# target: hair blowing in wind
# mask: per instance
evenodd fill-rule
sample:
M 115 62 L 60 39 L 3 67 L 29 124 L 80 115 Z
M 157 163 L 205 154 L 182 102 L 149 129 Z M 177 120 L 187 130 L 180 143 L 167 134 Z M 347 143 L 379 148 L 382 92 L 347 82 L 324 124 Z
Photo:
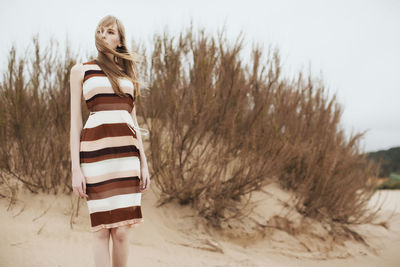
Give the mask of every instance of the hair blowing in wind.
M 141 61 L 141 57 L 138 53 L 129 51 L 126 45 L 126 38 L 125 29 L 121 21 L 113 15 L 107 15 L 98 22 L 95 33 L 95 44 L 98 51 L 98 55 L 95 61 L 102 69 L 109 79 L 113 89 L 117 95 L 121 96 L 125 95 L 119 86 L 118 79 L 120 77 L 128 78 L 134 85 L 134 102 L 140 94 L 139 86 L 143 84 L 139 81 L 137 63 Z M 101 37 L 100 31 L 102 27 L 107 27 L 116 23 L 121 45 L 115 49 L 111 48 Z M 114 61 L 111 61 L 106 55 L 106 53 L 111 53 L 114 57 Z M 117 66 L 123 67 L 123 71 L 121 71 Z

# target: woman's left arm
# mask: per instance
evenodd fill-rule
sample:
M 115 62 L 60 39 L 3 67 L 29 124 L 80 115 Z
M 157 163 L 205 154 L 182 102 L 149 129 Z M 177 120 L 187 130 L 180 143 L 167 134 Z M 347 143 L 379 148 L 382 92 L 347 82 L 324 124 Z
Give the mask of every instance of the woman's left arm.
M 141 173 L 143 183 L 142 187 L 143 191 L 147 190 L 148 187 L 150 183 L 150 179 L 148 169 L 147 159 L 146 158 L 143 144 L 140 131 L 135 129 L 136 135 L 138 142 L 138 148 L 140 153 L 140 157 Z M 136 105 L 134 105 L 134 107 L 131 113 L 132 118 L 135 125 L 135 127 L 139 128 L 136 115 Z

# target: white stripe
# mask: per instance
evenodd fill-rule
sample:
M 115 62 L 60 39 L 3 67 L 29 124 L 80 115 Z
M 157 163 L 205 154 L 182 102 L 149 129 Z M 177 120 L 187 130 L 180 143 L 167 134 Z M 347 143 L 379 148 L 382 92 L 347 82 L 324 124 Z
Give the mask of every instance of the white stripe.
M 133 136 L 116 136 L 114 137 L 106 137 L 92 141 L 81 141 L 80 146 L 80 151 L 93 151 L 110 147 L 123 146 L 130 145 L 134 145 L 138 148 L 140 147 L 137 139 L 131 137 Z
M 141 204 L 141 193 L 133 193 L 129 194 L 123 194 L 110 197 L 102 199 L 92 200 L 88 200 L 87 203 L 89 211 L 90 214 L 95 212 L 99 212 L 112 210 L 115 209 L 128 207 L 133 206 L 140 206 Z
M 131 177 L 140 176 L 140 170 L 131 170 L 129 171 L 124 171 L 122 172 L 118 171 L 111 173 L 110 173 L 103 175 L 98 176 L 84 177 L 87 179 L 85 179 L 87 184 L 93 184 L 105 181 L 112 179 L 120 178 Z
M 84 82 L 83 85 L 83 94 L 85 95 L 91 90 L 94 88 L 99 87 L 111 87 L 111 84 L 107 76 L 95 76 L 91 77 Z M 126 87 L 133 88 L 133 85 L 131 81 L 126 78 L 119 78 L 119 82 L 121 87 Z
M 140 170 L 140 161 L 138 157 L 132 156 L 133 157 L 128 157 L 109 159 L 91 163 L 80 163 L 82 171 L 85 177 L 90 177 L 102 175 L 118 171 Z
M 83 85 L 83 94 L 86 95 L 91 89 L 102 86 L 107 86 L 111 87 L 111 84 L 108 78 L 109 77 L 101 76 L 94 76 L 96 77 L 91 77 L 84 82 Z
M 91 128 L 107 123 L 124 123 L 133 124 L 133 120 L 132 117 L 128 111 L 124 110 L 104 110 L 102 111 L 98 111 L 91 113 L 91 114 L 86 122 L 84 127 L 87 128 Z
M 99 111 L 91 112 L 89 117 L 84 126 L 84 128 L 92 128 L 100 125 L 106 123 L 126 123 L 136 131 L 142 133 L 140 134 L 146 136 L 150 133 L 149 132 L 148 130 L 144 128 L 138 127 L 134 124 L 133 119 L 131 115 L 128 111 L 124 110 L 103 110 Z

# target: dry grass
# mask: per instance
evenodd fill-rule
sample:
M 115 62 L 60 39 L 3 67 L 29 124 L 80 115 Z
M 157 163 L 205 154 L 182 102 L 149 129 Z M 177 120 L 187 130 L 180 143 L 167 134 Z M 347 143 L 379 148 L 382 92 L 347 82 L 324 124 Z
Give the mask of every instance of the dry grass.
M 148 80 L 150 90 L 145 97 L 138 99 L 138 116 L 143 118 L 143 123 L 150 131 L 148 156 L 151 175 L 160 191 L 159 206 L 175 199 L 184 205 L 189 204 L 213 225 L 218 226 L 224 221 L 243 218 L 250 211 L 247 195 L 273 181 L 279 181 L 282 187 L 295 193 L 297 210 L 307 217 L 343 224 L 367 222 L 372 220 L 375 214 L 368 211 L 366 204 L 373 193 L 379 166 L 367 162 L 358 148 L 358 140 L 364 135 L 357 133 L 347 140 L 340 125 L 341 108 L 334 97 L 328 98 L 323 83 L 300 72 L 295 79 L 282 78 L 279 51 L 268 49 L 265 61 L 262 47 L 254 47 L 250 64 L 240 59 L 244 41 L 240 36 L 232 46 L 221 31 L 216 37 L 206 35 L 203 30 L 196 33 L 190 28 L 176 38 L 167 35 L 155 35 L 150 62 L 145 61 L 141 68 L 142 73 Z M 15 48 L 10 49 L 8 69 L 3 75 L 0 87 L 0 169 L 20 181 L 32 192 L 71 192 L 71 181 L 69 143 L 69 70 L 80 59 L 67 48 L 64 56 L 57 53 L 53 41 L 44 51 L 34 38 L 34 53 L 26 53 L 33 58 L 17 59 Z M 82 102 L 85 121 L 88 112 Z
M 358 223 L 370 221 L 375 215 L 367 210 L 366 204 L 373 193 L 378 167 L 366 161 L 358 147 L 358 140 L 364 135 L 357 133 L 347 141 L 340 124 L 341 108 L 334 96 L 329 98 L 322 82 L 309 76 L 305 78 L 302 72 L 293 80 L 281 76 L 279 51 L 268 50 L 266 63 L 262 62 L 263 52 L 259 47 L 253 48 L 251 64 L 245 65 L 240 56 L 243 40 L 239 37 L 232 47 L 221 32 L 217 37 L 209 37 L 202 30 L 196 35 L 191 28 L 177 38 L 166 35 L 155 38 L 149 74 L 151 91 L 148 96 L 140 101 L 140 107 L 151 133 L 151 166 L 156 184 L 161 190 L 160 205 L 175 198 L 183 204 L 190 204 L 216 226 L 223 220 L 246 216 L 246 200 L 241 199 L 250 192 L 258 189 L 276 178 L 284 188 L 294 191 L 297 198 L 297 209 L 306 216 L 323 220 L 345 223 Z
M 27 189 L 35 193 L 40 191 L 57 193 L 59 189 L 66 193 L 72 190 L 70 179 L 69 136 L 69 70 L 74 63 L 74 56 L 67 47 L 64 58 L 58 52 L 56 43 L 52 41 L 45 49 L 41 48 L 37 36 L 33 40 L 33 51 L 28 51 L 25 58 L 17 59 L 15 47 L 11 48 L 8 59 L 8 68 L 2 79 L 0 87 L 0 133 L 1 141 L 0 164 L 2 171 L 21 181 Z

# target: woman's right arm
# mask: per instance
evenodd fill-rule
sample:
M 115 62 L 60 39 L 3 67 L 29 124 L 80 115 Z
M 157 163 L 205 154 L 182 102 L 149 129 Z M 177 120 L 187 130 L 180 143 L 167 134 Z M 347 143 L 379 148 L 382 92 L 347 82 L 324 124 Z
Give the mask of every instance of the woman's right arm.
M 70 77 L 70 112 L 71 116 L 70 127 L 70 146 L 72 170 L 72 183 L 73 189 L 76 194 L 81 197 L 86 196 L 86 188 L 85 179 L 81 170 L 80 165 L 80 159 L 79 155 L 80 151 L 80 138 L 83 125 L 82 121 L 81 104 L 83 76 L 83 64 L 76 64 L 71 68 Z
M 71 116 L 70 129 L 70 145 L 71 155 L 72 171 L 80 169 L 79 155 L 80 139 L 81 132 L 83 127 L 81 109 L 82 82 L 82 68 L 81 64 L 76 64 L 71 68 L 70 77 L 70 112 Z

